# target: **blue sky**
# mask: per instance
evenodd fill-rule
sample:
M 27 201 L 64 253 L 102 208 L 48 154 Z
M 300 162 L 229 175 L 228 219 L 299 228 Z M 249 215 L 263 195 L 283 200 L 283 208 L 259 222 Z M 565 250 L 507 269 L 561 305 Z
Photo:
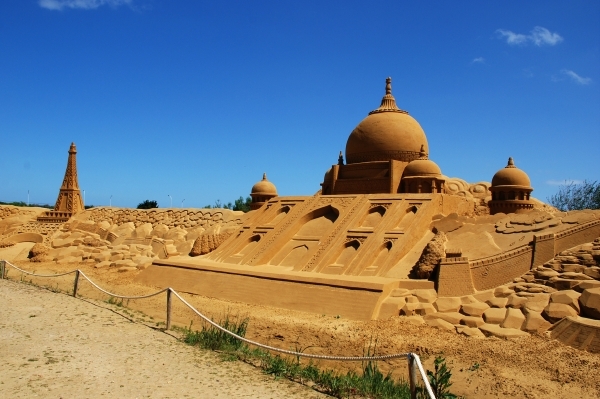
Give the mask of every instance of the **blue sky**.
M 509 156 L 531 176 L 534 197 L 544 200 L 557 191 L 557 182 L 568 180 L 600 180 L 600 1 L 466 1 L 458 2 L 270 1 L 211 2 L 186 0 L 1 0 L 0 5 L 0 201 L 26 201 L 29 189 L 31 202 L 54 203 L 64 174 L 70 142 L 77 143 L 80 187 L 86 191 L 86 204 L 115 206 L 134 207 L 145 199 L 157 200 L 161 207 L 175 206 L 196 207 L 246 196 L 265 171 L 281 195 L 313 195 L 327 170 L 335 162 L 351 131 L 369 112 L 379 106 L 387 76 L 391 76 L 396 103 L 418 120 L 429 138 L 430 158 L 437 162 L 445 175 L 473 182 L 490 180 L 496 171 L 505 166 Z

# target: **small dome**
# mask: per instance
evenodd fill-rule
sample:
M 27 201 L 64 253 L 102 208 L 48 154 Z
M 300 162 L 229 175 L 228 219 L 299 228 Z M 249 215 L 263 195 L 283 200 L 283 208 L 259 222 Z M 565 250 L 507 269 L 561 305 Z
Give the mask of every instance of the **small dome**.
M 252 187 L 251 194 L 271 195 L 278 196 L 276 188 L 274 184 L 267 180 L 266 173 L 263 174 L 263 179 L 257 183 Z
M 441 170 L 438 165 L 434 162 L 428 159 L 426 155 L 424 149 L 424 145 L 421 148 L 420 158 L 410 162 L 405 168 L 403 173 L 403 177 L 441 177 Z
M 518 186 L 530 188 L 531 183 L 529 178 L 527 174 L 523 171 L 515 166 L 511 156 L 506 167 L 500 170 L 493 176 L 491 184 L 492 187 L 505 186 Z
M 398 108 L 394 98 L 391 93 L 391 78 L 386 78 L 386 93 L 379 108 L 369 113 L 367 117 L 361 121 L 349 136 L 346 146 L 346 160 L 348 164 L 364 162 L 396 160 L 409 162 L 419 157 L 419 150 L 423 144 L 426 152 L 428 149 L 427 140 L 424 132 L 418 122 L 405 111 Z

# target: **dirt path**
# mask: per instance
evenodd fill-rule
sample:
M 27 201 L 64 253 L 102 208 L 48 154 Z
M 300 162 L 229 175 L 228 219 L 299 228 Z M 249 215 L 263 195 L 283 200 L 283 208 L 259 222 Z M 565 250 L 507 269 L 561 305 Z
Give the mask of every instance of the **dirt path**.
M 222 362 L 216 354 L 187 346 L 171 336 L 138 323 L 134 323 L 110 309 L 111 305 L 74 298 L 32 286 L 0 279 L 0 358 L 2 362 L 0 377 L 0 397 L 7 398 L 204 398 L 210 397 L 233 398 L 317 398 L 326 397 L 306 387 L 281 379 L 277 380 L 242 362 Z

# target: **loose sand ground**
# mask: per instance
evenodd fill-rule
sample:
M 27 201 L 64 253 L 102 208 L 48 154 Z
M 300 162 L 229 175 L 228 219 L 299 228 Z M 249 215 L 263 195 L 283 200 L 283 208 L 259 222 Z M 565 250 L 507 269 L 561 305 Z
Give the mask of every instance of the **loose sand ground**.
M 434 357 L 443 353 L 452 371 L 453 392 L 471 398 L 503 397 L 526 398 L 600 398 L 600 356 L 568 347 L 541 334 L 509 341 L 492 338 L 476 339 L 422 325 L 415 325 L 401 317 L 385 321 L 356 321 L 345 319 L 343 315 L 320 315 L 218 300 L 195 295 L 183 294 L 197 309 L 218 320 L 226 314 L 248 317 L 250 321 L 247 337 L 287 349 L 301 348 L 307 352 L 335 355 L 362 355 L 375 340 L 378 355 L 411 351 L 420 354 L 426 368 L 432 369 Z M 35 368 L 46 363 L 48 357 L 64 359 L 60 353 L 43 354 L 46 348 L 42 342 L 36 352 L 11 355 L 11 381 L 18 380 L 17 372 L 26 372 L 30 385 L 56 387 L 53 377 L 58 370 L 72 370 L 72 386 L 88 381 L 86 387 L 100 395 L 110 388 L 113 394 L 130 388 L 133 395 L 153 394 L 168 387 L 160 373 L 168 369 L 190 367 L 187 373 L 173 371 L 171 382 L 176 388 L 163 395 L 207 397 L 189 382 L 192 375 L 199 380 L 200 368 L 209 360 L 197 361 L 209 356 L 182 346 L 164 334 L 117 318 L 114 336 L 83 356 L 81 343 L 100 340 L 111 328 L 105 318 L 91 317 L 91 310 L 62 311 L 64 301 L 74 301 L 87 309 L 96 307 L 80 300 L 76 301 L 64 295 L 48 293 L 39 303 L 62 312 L 64 318 L 70 319 L 68 331 L 55 315 L 56 325 L 48 331 L 40 316 L 29 318 L 36 301 L 23 298 L 22 305 L 2 306 L 3 314 L 8 310 L 22 320 L 20 325 L 21 342 L 26 342 L 24 336 L 53 337 L 61 342 L 77 343 L 64 358 L 69 359 L 44 366 L 44 373 L 36 373 Z M 41 272 L 59 272 L 80 268 L 96 282 L 110 291 L 126 295 L 139 295 L 153 292 L 158 289 L 137 284 L 135 278 L 139 272 L 119 273 L 112 268 L 94 269 L 91 265 L 77 264 L 33 263 L 23 260 L 14 262 L 26 269 Z M 133 320 L 159 323 L 165 319 L 165 294 L 149 299 L 124 301 Z M 174 322 L 181 326 L 199 326 L 200 320 L 174 299 Z M 107 360 L 87 369 L 81 361 L 90 357 L 108 356 L 109 345 L 118 346 L 116 357 L 110 367 L 103 366 Z M 65 291 L 72 288 L 73 275 L 55 279 L 32 279 L 36 283 Z M 400 378 L 407 378 L 406 360 L 379 363 L 380 367 Z M 109 297 L 94 290 L 88 282 L 82 282 L 79 291 L 83 297 L 106 301 Z M 217 365 L 231 369 L 244 366 L 230 363 L 222 364 L 213 356 L 207 371 L 217 372 L 221 383 L 228 373 L 217 371 Z M 341 371 L 361 366 L 354 363 L 321 362 L 321 368 L 335 368 Z M 230 383 L 218 385 L 212 380 L 201 387 L 214 386 L 222 396 L 229 397 L 223 390 Z M 138 334 L 123 336 L 120 332 L 124 325 L 141 330 Z M 258 383 L 266 379 L 259 371 L 244 378 Z M 169 358 L 154 352 L 154 346 L 159 350 L 167 349 L 179 355 Z M 4 339 L 0 347 L 3 355 L 9 347 Z M 293 397 L 287 393 L 273 393 L 271 397 Z M 8 276 L 20 280 L 20 275 L 13 270 Z M 302 397 L 310 397 L 314 391 L 303 391 Z M 142 317 L 133 310 L 143 311 L 148 317 Z M 37 289 L 27 288 L 31 292 L 41 295 Z M 2 391 L 8 382 L 3 376 Z M 138 356 L 144 356 L 144 362 L 137 361 Z M 254 390 L 251 397 L 261 397 Z M 27 388 L 28 380 L 19 385 Z M 12 392 L 20 387 L 12 384 Z M 78 392 L 86 392 L 85 388 L 79 388 Z M 41 383 L 33 378 L 43 378 Z M 126 308 L 114 308 L 122 312 Z M 27 361 L 37 357 L 39 361 Z M 157 371 L 154 377 L 148 373 Z
M 0 283 L 1 322 L 0 358 L 2 363 L 0 377 L 0 398 L 164 398 L 311 398 L 326 397 L 308 388 L 282 379 L 275 380 L 249 365 L 239 362 L 224 362 L 214 353 L 187 346 L 169 335 L 130 320 L 111 310 L 111 305 L 78 299 L 24 284 L 3 280 Z

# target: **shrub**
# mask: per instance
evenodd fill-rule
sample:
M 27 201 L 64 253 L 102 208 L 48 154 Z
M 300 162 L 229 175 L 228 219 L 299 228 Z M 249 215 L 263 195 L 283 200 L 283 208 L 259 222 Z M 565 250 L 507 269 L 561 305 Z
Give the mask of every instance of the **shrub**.
M 558 192 L 554 195 L 548 198 L 548 202 L 553 206 L 562 211 L 589 209 L 600 209 L 600 181 L 589 182 L 584 180 L 582 183 L 578 183 L 570 182 L 560 186 Z
M 144 201 L 139 204 L 138 203 L 137 209 L 152 209 L 157 208 L 159 207 L 157 201 L 153 200 L 144 200 Z

